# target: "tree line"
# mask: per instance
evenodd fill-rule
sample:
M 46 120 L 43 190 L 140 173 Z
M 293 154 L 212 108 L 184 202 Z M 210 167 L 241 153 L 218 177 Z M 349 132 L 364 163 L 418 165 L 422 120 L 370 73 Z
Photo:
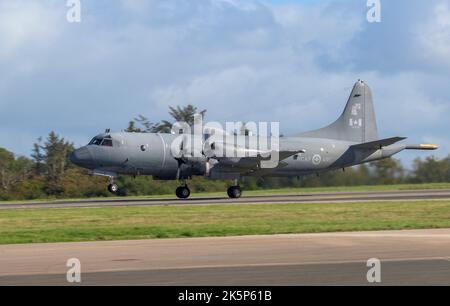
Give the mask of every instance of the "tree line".
M 0 200 L 25 200 L 45 198 L 73 198 L 102 197 L 111 196 L 106 189 L 107 182 L 105 178 L 91 176 L 88 171 L 77 167 L 69 161 L 69 155 L 74 149 L 73 143 L 52 131 L 44 138 L 40 138 L 32 146 L 32 153 L 30 157 L 18 156 L 4 148 L 0 148 Z M 241 184 L 244 190 L 266 189 L 288 187 L 345 186 L 390 184 L 450 182 L 450 157 L 439 159 L 431 156 L 424 159 L 418 158 L 413 162 L 412 169 L 406 169 L 398 159 L 391 158 L 342 170 L 329 172 L 319 176 L 313 175 L 301 178 L 244 178 Z M 158 181 L 146 176 L 139 176 L 135 178 L 127 176 L 120 176 L 117 181 L 120 187 L 120 192 L 122 196 L 135 195 L 147 195 L 172 194 L 178 185 L 176 181 Z M 141 115 L 130 121 L 125 131 L 132 132 L 170 132 L 172 125 L 171 121 L 164 120 L 158 123 L 152 123 L 147 117 Z M 188 182 L 192 192 L 202 192 L 225 191 L 231 182 L 210 180 L 200 177 L 195 177 Z M 206 110 L 200 111 L 192 105 L 182 107 L 169 107 L 169 114 L 174 121 L 183 121 L 193 125 L 193 115 L 198 112 L 205 116 Z

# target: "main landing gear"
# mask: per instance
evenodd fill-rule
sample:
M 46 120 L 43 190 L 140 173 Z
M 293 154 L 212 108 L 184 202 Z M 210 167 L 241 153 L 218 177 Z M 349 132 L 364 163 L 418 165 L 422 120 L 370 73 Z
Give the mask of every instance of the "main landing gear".
M 236 199 L 241 197 L 242 196 L 242 192 L 241 188 L 238 183 L 238 180 L 235 180 L 234 185 L 228 188 L 227 193 L 229 197 L 229 198 Z
M 187 199 L 190 195 L 190 190 L 185 182 L 183 185 L 178 187 L 176 190 L 176 196 L 181 199 Z
M 242 191 L 240 187 L 241 186 L 232 186 L 228 188 L 227 193 L 229 197 L 230 198 L 234 199 L 239 198 L 242 196 Z

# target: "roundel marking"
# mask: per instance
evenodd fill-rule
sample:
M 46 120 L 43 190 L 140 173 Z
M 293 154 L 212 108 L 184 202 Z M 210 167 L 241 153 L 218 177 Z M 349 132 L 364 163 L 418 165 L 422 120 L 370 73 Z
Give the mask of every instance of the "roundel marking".
M 312 163 L 315 165 L 319 165 L 321 163 L 322 159 L 322 158 L 319 154 L 315 154 L 317 155 L 314 155 L 312 159 Z

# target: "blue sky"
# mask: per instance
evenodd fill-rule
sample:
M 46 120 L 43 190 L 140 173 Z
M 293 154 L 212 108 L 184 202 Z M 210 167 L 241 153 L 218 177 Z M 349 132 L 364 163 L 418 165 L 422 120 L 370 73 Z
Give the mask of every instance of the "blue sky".
M 82 23 L 73 25 L 67 22 L 65 1 L 57 0 L 0 0 L 0 147 L 5 147 L 19 154 L 29 155 L 34 140 L 52 130 L 81 146 L 92 136 L 108 127 L 116 131 L 126 127 L 128 121 L 140 113 L 155 121 L 167 118 L 167 106 L 191 103 L 208 110 L 207 121 L 280 121 L 283 134 L 291 134 L 323 126 L 337 118 L 344 106 L 353 83 L 362 78 L 372 87 L 381 137 L 408 136 L 411 143 L 436 142 L 442 147 L 435 155 L 442 157 L 450 154 L 450 2 L 445 0 L 400 0 L 392 1 L 382 0 L 382 23 L 371 24 L 366 21 L 366 0 L 287 1 L 221 0 L 102 0 L 94 1 L 82 0 Z M 426 153 L 413 152 L 399 155 L 407 162 Z

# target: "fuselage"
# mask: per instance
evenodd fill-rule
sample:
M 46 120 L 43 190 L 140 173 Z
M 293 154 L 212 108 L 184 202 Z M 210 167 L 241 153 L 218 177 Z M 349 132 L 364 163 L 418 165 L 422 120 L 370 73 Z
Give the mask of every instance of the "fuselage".
M 195 175 L 207 176 L 216 179 L 231 179 L 243 176 L 274 176 L 295 177 L 347 167 L 388 157 L 404 149 L 405 145 L 393 145 L 377 150 L 360 150 L 352 148 L 353 142 L 318 138 L 298 137 L 280 137 L 279 142 L 279 150 L 302 151 L 281 161 L 275 168 L 264 171 L 258 171 L 256 175 L 251 171 L 244 172 L 239 169 L 224 171 L 213 163 L 208 170 L 203 161 L 183 163 L 180 168 L 179 159 L 175 158 L 171 149 L 173 143 L 179 135 L 156 133 L 113 133 L 98 135 L 87 145 L 75 151 L 71 156 L 71 160 L 76 164 L 82 167 L 93 170 L 97 174 L 112 176 L 119 174 L 136 175 L 150 175 L 158 179 L 167 179 L 188 178 Z M 237 138 L 241 137 L 242 142 L 249 141 L 252 136 L 236 136 Z

